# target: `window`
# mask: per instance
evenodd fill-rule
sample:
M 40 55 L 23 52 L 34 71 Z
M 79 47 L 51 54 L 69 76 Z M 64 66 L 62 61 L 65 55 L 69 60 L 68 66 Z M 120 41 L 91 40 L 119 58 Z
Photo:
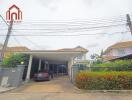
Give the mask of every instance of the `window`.
M 118 53 L 118 56 L 122 56 L 125 55 L 125 50 L 123 49 L 117 49 Z
M 74 59 L 76 60 L 82 60 L 84 58 L 81 56 L 79 56 Z

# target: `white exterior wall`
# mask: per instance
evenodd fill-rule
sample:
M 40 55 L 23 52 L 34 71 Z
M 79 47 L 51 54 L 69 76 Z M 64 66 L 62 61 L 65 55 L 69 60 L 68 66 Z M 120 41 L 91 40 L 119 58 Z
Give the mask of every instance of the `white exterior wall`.
M 109 56 L 118 56 L 119 57 L 127 55 L 132 54 L 132 47 L 130 48 L 123 48 L 117 49 L 113 49 L 108 53 L 106 54 Z
M 109 56 L 113 56 L 113 50 L 111 50 L 105 55 Z
M 132 47 L 130 48 L 125 48 L 125 51 L 126 55 L 132 54 Z
M 117 49 L 113 49 L 111 50 L 112 52 L 112 56 L 119 56 L 118 50 Z

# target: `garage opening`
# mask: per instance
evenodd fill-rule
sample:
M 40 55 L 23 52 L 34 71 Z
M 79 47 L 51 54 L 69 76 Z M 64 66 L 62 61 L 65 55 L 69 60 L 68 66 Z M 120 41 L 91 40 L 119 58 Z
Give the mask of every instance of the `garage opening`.
M 67 72 L 68 67 L 67 69 L 67 64 L 49 64 L 49 71 L 53 72 L 54 76 L 59 76 L 68 75 L 68 70 Z
M 40 71 L 44 71 L 45 70 L 54 74 L 52 75 L 55 77 L 61 76 L 68 75 L 68 66 L 67 62 L 52 61 L 45 60 L 41 59 L 41 66 L 40 64 L 40 60 L 39 62 L 40 58 L 34 57 L 33 56 L 31 71 L 30 78 L 33 78 L 34 74 L 39 72 Z

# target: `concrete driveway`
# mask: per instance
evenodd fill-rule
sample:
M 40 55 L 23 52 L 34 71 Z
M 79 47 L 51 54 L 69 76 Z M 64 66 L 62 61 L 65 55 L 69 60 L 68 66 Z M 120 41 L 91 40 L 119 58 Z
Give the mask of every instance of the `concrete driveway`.
M 38 82 L 31 82 L 25 86 L 19 88 L 11 92 L 28 93 L 26 92 L 31 93 L 36 93 L 40 92 L 38 93 L 44 92 L 51 93 L 66 92 L 70 93 L 73 92 L 71 93 L 75 92 L 79 92 L 77 91 L 76 91 L 76 87 L 71 83 L 68 77 L 69 76 L 65 76 L 61 77 L 55 78 L 50 81 Z
M 17 89 L 7 93 L 1 94 L 0 95 L 0 100 L 132 100 L 132 93 L 96 93 L 89 93 L 82 91 L 79 90 L 74 87 L 70 82 L 68 78 L 69 77 L 60 77 L 48 82 L 42 82 L 40 83 L 32 82 L 25 86 L 23 86 Z

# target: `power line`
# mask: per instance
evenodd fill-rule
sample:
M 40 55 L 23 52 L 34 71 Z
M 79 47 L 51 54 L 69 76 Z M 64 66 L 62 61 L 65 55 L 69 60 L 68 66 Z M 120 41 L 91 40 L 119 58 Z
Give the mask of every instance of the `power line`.
M 65 26 L 67 25 L 70 26 L 74 25 L 72 26 L 83 25 L 93 25 L 97 24 L 95 25 L 105 24 L 118 23 L 122 23 L 126 22 L 126 20 L 124 21 L 120 21 L 114 20 L 110 22 L 105 22 L 101 21 L 97 22 L 85 21 L 77 21 L 73 22 L 75 21 L 71 22 L 30 22 L 28 23 L 24 22 L 20 25 L 26 25 L 24 26 L 29 25 L 36 25 L 43 26 L 41 25 L 50 26 L 63 26 L 61 25 Z
M 73 22 L 75 21 L 71 22 L 22 22 L 22 24 L 28 24 L 26 25 L 31 24 L 38 24 L 42 25 L 42 24 L 46 25 L 50 24 L 49 25 L 53 24 L 54 25 L 58 25 L 71 24 L 82 24 L 86 23 L 91 25 L 92 24 L 99 24 L 104 23 L 102 24 L 107 23 L 105 24 L 110 23 L 114 23 L 112 22 L 116 23 L 115 22 L 121 23 L 122 22 L 126 22 L 126 20 L 122 21 L 118 20 L 120 21 L 116 20 L 112 20 L 114 21 L 99 21 L 95 22 L 89 21 L 79 21 Z
M 8 24 L 2 16 L 0 14 L 0 16 L 6 25 L 9 26 Z
M 101 33 L 89 34 L 74 34 L 66 35 L 62 34 L 64 35 L 56 34 L 52 35 L 54 34 L 51 35 L 47 34 L 25 34 L 27 35 L 21 34 L 18 35 L 14 34 L 10 35 L 13 36 L 81 36 L 85 35 L 83 36 L 88 35 L 103 35 L 101 34 L 105 35 L 103 34 L 109 35 L 117 33 L 127 33 L 131 31 L 122 31 L 120 32 L 115 32 L 108 34 L 110 33 L 105 33 L 101 32 L 103 33 L 99 32 Z M 4 35 L 0 35 L 1 36 L 6 36 Z
M 37 44 L 26 37 L 24 37 L 25 39 L 33 45 L 35 46 L 33 47 L 36 47 L 41 48 L 41 47 L 37 45 L 39 44 Z
M 20 46 L 21 44 L 19 40 L 16 40 L 18 39 L 14 36 L 13 36 L 14 39 Z
M 99 27 L 81 27 L 80 28 L 78 27 L 78 28 L 67 28 L 67 29 L 53 29 L 51 30 L 51 29 L 48 29 L 46 30 L 46 29 L 34 29 L 33 32 L 32 32 L 32 30 L 29 29 L 30 30 L 30 32 L 27 32 L 28 30 L 19 30 L 19 31 L 16 30 L 16 31 L 15 30 L 13 32 L 23 32 L 26 31 L 27 33 L 43 33 L 44 34 L 44 33 L 71 33 L 72 32 L 73 33 L 73 32 L 84 32 L 84 31 L 92 31 L 92 30 L 95 31 L 95 30 L 106 29 L 106 28 L 110 28 L 111 27 L 112 28 L 112 27 L 121 26 L 126 24 L 121 24 L 119 25 L 119 24 L 118 25 L 111 25 L 111 26 L 109 25 L 108 26 L 99 26 Z M 93 30 L 94 29 L 94 30 Z
M 65 29 L 71 30 L 75 30 L 86 29 L 90 29 L 101 28 L 112 27 L 125 25 L 127 24 L 114 24 L 112 25 L 107 25 L 101 26 L 87 27 L 81 27 L 71 28 L 67 28 Z M 18 28 L 20 29 L 11 29 L 14 30 L 65 30 L 63 29 L 47 29 L 41 28 L 39 29 L 31 28 L 25 29 L 27 28 L 20 28 L 22 29 Z M 7 30 L 5 29 L 0 29 L 1 30 Z
M 31 22 L 24 21 L 24 24 L 31 24 L 29 25 L 34 24 L 46 24 L 46 25 L 50 23 L 51 24 L 65 24 L 63 23 L 67 24 L 65 23 L 71 24 L 69 23 L 76 24 L 85 23 L 89 23 L 98 24 L 99 22 L 99 24 L 103 22 L 110 23 L 115 22 L 113 23 L 118 22 L 124 22 L 125 21 L 126 22 L 126 20 L 124 20 L 124 18 L 123 19 L 118 17 L 119 18 L 114 19 L 116 18 L 106 19 L 97 19 L 99 20 L 95 19 L 89 20 L 91 19 L 87 20 L 89 19 L 77 20 L 72 20 L 68 21 L 70 20 L 66 21 L 54 21 L 48 20 L 50 21 L 45 20 L 44 22 L 44 20 L 30 21 Z M 2 23 L 2 22 L 1 21 L 1 23 Z M 22 21 L 22 23 L 23 23 L 23 22 Z
M 103 19 L 101 18 L 87 19 L 78 19 L 64 20 L 31 20 L 30 18 L 30 21 L 25 21 L 28 22 L 67 22 L 80 21 L 80 20 L 83 21 L 81 20 L 86 21 L 107 21 L 111 20 L 109 21 L 114 20 L 124 20 L 125 16 L 123 15 L 119 16 L 114 16 L 107 18 Z

